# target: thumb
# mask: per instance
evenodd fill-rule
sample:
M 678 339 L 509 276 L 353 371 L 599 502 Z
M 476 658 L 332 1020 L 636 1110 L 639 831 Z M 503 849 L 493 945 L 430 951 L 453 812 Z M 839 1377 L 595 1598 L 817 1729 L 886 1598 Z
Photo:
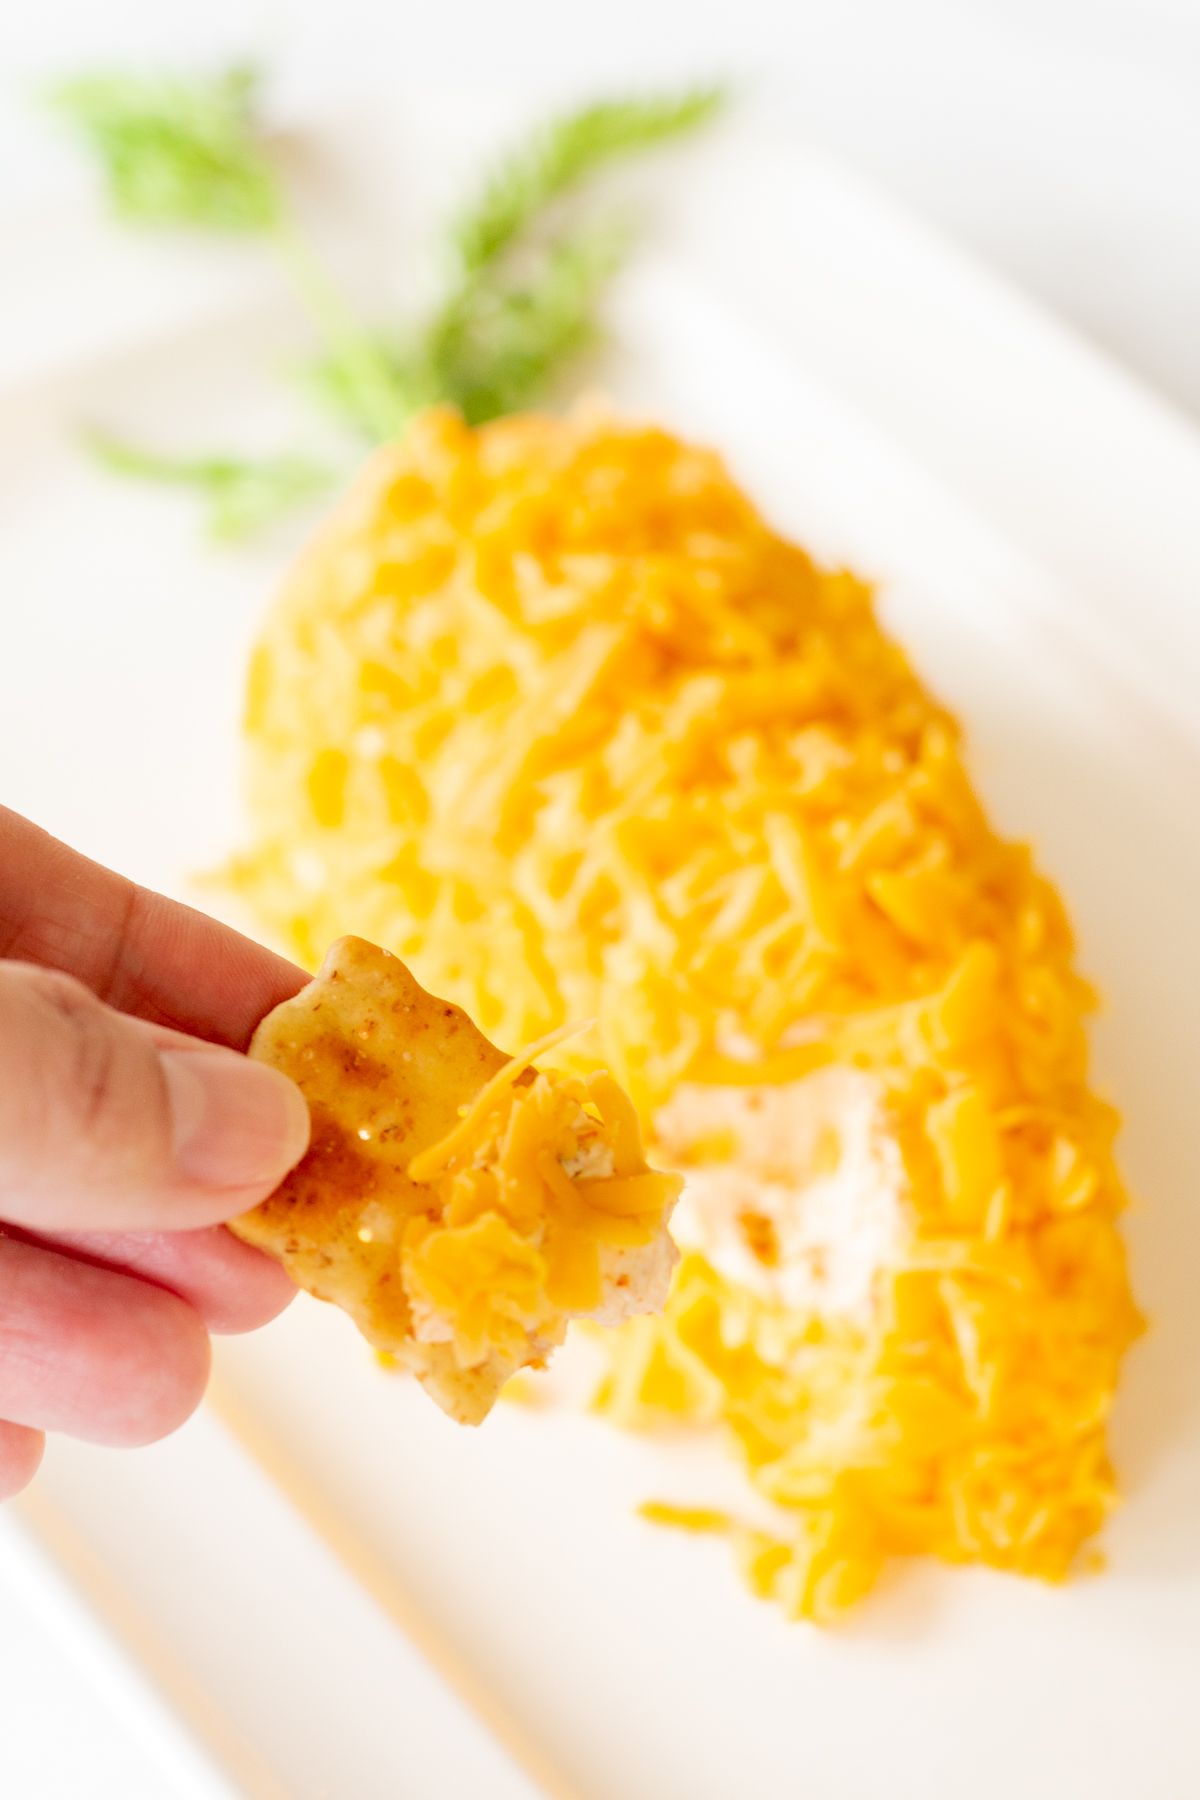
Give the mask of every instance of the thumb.
M 231 1217 L 262 1200 L 304 1152 L 308 1138 L 308 1110 L 297 1087 L 279 1072 L 236 1053 L 144 1024 L 111 1010 L 71 977 L 30 965 L 0 962 L 0 1218 L 33 1230 L 196 1229 Z

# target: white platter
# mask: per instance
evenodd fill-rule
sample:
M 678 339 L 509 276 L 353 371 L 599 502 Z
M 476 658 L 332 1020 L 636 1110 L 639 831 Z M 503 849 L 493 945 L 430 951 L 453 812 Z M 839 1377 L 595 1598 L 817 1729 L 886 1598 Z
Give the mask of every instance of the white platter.
M 119 1642 L 132 1712 L 161 1724 L 155 1748 L 174 1787 L 305 1799 L 547 1792 L 620 1800 L 826 1800 L 1176 1797 L 1200 1791 L 1200 1736 L 1192 1728 L 1200 1604 L 1200 1311 L 1192 1300 L 1200 1247 L 1199 962 L 1200 445 L 1187 429 L 1083 347 L 831 167 L 747 129 L 665 169 L 654 186 L 663 226 L 620 289 L 607 385 L 624 404 L 718 443 L 772 515 L 817 548 L 881 579 L 885 615 L 968 726 L 977 777 L 1006 828 L 1031 838 L 1072 901 L 1085 962 L 1110 1002 L 1096 1033 L 1098 1077 L 1127 1113 L 1122 1160 L 1142 1203 L 1130 1223 L 1137 1283 L 1155 1330 L 1130 1363 L 1115 1432 L 1129 1503 L 1108 1535 L 1109 1573 L 1063 1590 L 924 1567 L 898 1573 L 844 1630 L 791 1628 L 743 1595 L 721 1547 L 652 1532 L 632 1512 L 648 1492 L 709 1496 L 731 1478 L 708 1454 L 621 1437 L 569 1404 L 505 1410 L 480 1434 L 463 1434 L 374 1366 L 342 1319 L 305 1301 L 263 1334 L 220 1346 L 214 1409 L 154 1451 L 120 1456 L 60 1442 L 19 1514 Z M 200 547 L 187 503 L 108 482 L 77 458 L 68 423 L 95 415 L 187 442 L 282 434 L 288 412 L 261 379 L 264 361 L 284 356 L 291 310 L 271 283 L 236 269 L 200 320 L 166 281 L 153 339 L 65 345 L 54 370 L 0 395 L 0 775 L 6 800 L 103 860 L 173 891 L 236 837 L 234 713 L 244 649 L 288 542 L 230 556 Z M 462 108 L 408 113 L 423 168 L 462 163 Z M 587 1347 L 569 1356 L 556 1392 L 587 1385 Z M 421 215 L 445 174 L 405 200 Z

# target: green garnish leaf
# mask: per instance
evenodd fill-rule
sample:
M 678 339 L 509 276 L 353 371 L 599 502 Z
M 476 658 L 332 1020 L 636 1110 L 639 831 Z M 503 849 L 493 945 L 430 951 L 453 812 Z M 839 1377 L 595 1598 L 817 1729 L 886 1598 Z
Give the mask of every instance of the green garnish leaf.
M 597 301 L 623 259 L 631 237 L 625 225 L 599 220 L 564 231 L 530 256 L 527 267 L 506 279 L 490 280 L 486 274 L 467 286 L 432 323 L 425 347 L 429 391 L 458 407 L 471 425 L 522 409 L 540 398 L 566 363 L 598 338 Z
M 684 134 L 709 121 L 724 103 L 725 90 L 711 85 L 675 95 L 593 103 L 544 126 L 505 157 L 451 229 L 463 272 L 470 274 L 488 265 L 535 222 L 548 203 L 596 172 L 605 163 Z
M 372 358 L 389 369 L 388 391 L 406 419 L 427 405 L 447 404 L 457 407 L 472 426 L 521 409 L 541 399 L 568 362 L 598 338 L 597 303 L 606 284 L 622 260 L 631 236 L 625 226 L 602 220 L 573 227 L 526 254 L 516 271 L 485 271 L 456 290 L 408 343 L 373 340 Z M 361 384 L 348 378 L 343 360 L 330 353 L 309 370 L 319 396 L 334 413 L 370 438 L 377 437 L 360 403 Z
M 415 412 L 439 398 L 430 388 L 428 374 L 419 350 L 388 339 L 380 333 L 365 334 L 370 363 L 373 370 L 386 371 L 382 381 L 374 377 L 368 384 L 357 367 L 335 348 L 327 351 L 300 371 L 312 394 L 328 412 L 368 442 L 377 443 L 397 435 Z M 377 424 L 380 394 L 385 395 L 389 414 L 396 421 L 387 432 L 380 431 Z
M 287 453 L 255 460 L 222 455 L 176 456 L 160 453 L 94 429 L 84 433 L 84 441 L 95 458 L 107 468 L 119 474 L 190 488 L 206 501 L 210 536 L 223 542 L 243 539 L 301 503 L 329 487 L 335 478 L 331 469 L 307 457 Z
M 406 415 L 390 388 L 390 369 L 376 358 L 370 334 L 362 329 L 300 231 L 262 145 L 253 114 L 259 78 L 252 69 L 239 66 L 207 79 L 105 75 L 77 78 L 58 87 L 50 98 L 81 130 L 102 159 L 114 211 L 130 222 L 266 233 L 327 344 L 341 380 L 370 436 L 384 438 L 400 428 Z
M 393 354 L 379 335 L 359 322 L 303 236 L 290 219 L 283 218 L 274 235 L 275 246 L 302 302 L 325 341 L 326 351 L 313 370 L 316 392 L 343 418 L 371 442 L 384 442 L 400 434 L 415 407 Z
M 315 254 L 268 159 L 255 119 L 256 74 L 238 66 L 208 79 L 106 75 L 79 78 L 57 87 L 52 99 L 100 155 L 115 211 L 134 223 L 260 233 L 282 265 L 324 343 L 311 374 L 314 390 L 331 412 L 371 444 L 395 438 L 419 408 L 438 403 L 454 405 L 474 425 L 542 400 L 574 358 L 599 336 L 599 301 L 628 246 L 629 233 L 609 222 L 573 218 L 555 203 L 609 162 L 689 132 L 709 120 L 725 101 L 720 87 L 697 88 L 676 95 L 598 102 L 550 123 L 509 153 L 449 230 L 452 260 L 446 293 L 428 318 L 402 334 L 365 326 Z M 100 433 L 89 434 L 92 452 L 118 473 L 192 488 L 207 501 L 210 530 L 219 539 L 241 538 L 332 483 L 333 472 L 302 455 L 285 454 L 256 460 L 229 456 L 170 456 Z
M 49 96 L 54 107 L 77 127 L 101 157 L 113 209 L 123 219 L 143 225 L 201 227 L 243 232 L 267 229 L 276 222 L 282 206 L 279 186 L 256 131 L 253 109 L 259 80 L 253 69 L 238 66 L 208 78 L 192 79 L 112 74 L 81 77 L 59 84 Z

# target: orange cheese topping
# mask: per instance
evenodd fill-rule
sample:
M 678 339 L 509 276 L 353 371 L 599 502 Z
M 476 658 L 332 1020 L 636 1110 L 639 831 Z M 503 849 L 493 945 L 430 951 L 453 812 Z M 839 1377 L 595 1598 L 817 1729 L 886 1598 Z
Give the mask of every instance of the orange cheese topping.
M 680 1084 L 793 1082 L 821 1063 L 847 1064 L 875 1082 L 903 1162 L 904 1254 L 877 1272 L 867 1321 L 788 1311 L 729 1280 L 701 1255 L 686 1256 L 664 1317 L 624 1328 L 600 1399 L 611 1417 L 640 1427 L 669 1416 L 725 1435 L 763 1511 L 730 1528 L 747 1579 L 794 1614 L 823 1617 L 862 1593 L 891 1554 L 923 1552 L 1059 1578 L 1114 1504 L 1104 1431 L 1122 1353 L 1138 1328 L 1116 1218 L 1124 1198 L 1111 1151 L 1115 1119 L 1089 1088 L 1084 1020 L 1091 1004 L 1062 904 L 1025 849 L 994 833 L 966 775 L 956 726 L 876 621 L 872 593 L 849 572 L 824 570 L 771 529 L 713 456 L 653 429 L 594 419 L 513 418 L 477 431 L 438 411 L 377 457 L 294 574 L 254 653 L 246 716 L 255 840 L 235 876 L 258 915 L 303 960 L 335 930 L 354 929 L 388 944 L 504 1041 L 519 1042 L 581 1015 L 598 1018 L 597 1053 L 631 1094 L 647 1126 Z M 427 1280 L 448 1282 L 453 1243 L 431 1256 Z M 565 1052 L 573 1069 L 589 1070 L 590 1045 Z
M 604 1248 L 637 1249 L 653 1245 L 681 1189 L 679 1178 L 648 1169 L 624 1112 L 612 1110 L 612 1080 L 599 1074 L 588 1081 L 544 1073 L 517 1084 L 534 1057 L 550 1046 L 544 1040 L 500 1070 L 444 1140 L 410 1160 L 409 1176 L 435 1190 L 437 1212 L 408 1225 L 400 1270 L 420 1338 L 451 1341 L 460 1364 L 471 1367 L 491 1353 L 515 1365 L 529 1360 L 530 1348 L 560 1342 L 566 1318 L 594 1313 L 605 1298 Z

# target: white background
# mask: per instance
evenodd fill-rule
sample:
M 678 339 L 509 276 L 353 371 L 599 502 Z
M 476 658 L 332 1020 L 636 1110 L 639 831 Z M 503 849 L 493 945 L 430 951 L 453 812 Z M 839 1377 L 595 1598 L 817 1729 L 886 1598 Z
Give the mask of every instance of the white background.
M 788 119 L 797 132 L 835 151 L 1012 274 L 1181 402 L 1200 414 L 1200 229 L 1195 196 L 1200 157 L 1200 0 L 595 0 L 161 0 L 7 0 L 0 19 L 0 192 L 44 177 L 50 160 L 45 134 L 15 117 L 25 91 L 49 70 L 100 60 L 184 61 L 247 52 L 267 60 L 286 98 L 305 102 L 415 84 L 520 86 L 539 97 L 690 73 L 733 73 L 759 104 Z
M 268 61 L 285 107 L 323 107 L 367 89 L 488 82 L 528 90 L 531 107 L 553 97 L 646 79 L 733 71 L 753 103 L 843 157 L 1026 285 L 1185 408 L 1200 416 L 1200 4 L 1185 0 L 831 0 L 808 6 L 789 0 L 607 0 L 593 7 L 566 0 L 423 4 L 361 0 L 292 5 L 266 0 L 103 0 L 8 0 L 0 33 L 0 231 L 7 211 L 26 215 L 70 179 L 70 165 L 26 100 L 48 72 L 103 60 L 155 63 L 255 54 Z M 67 1663 L 0 1567 L 0 1728 L 5 1800 L 161 1796 L 161 1767 L 106 1705 L 91 1674 Z M 0 326 L 3 322 L 3 255 L 0 247 Z

